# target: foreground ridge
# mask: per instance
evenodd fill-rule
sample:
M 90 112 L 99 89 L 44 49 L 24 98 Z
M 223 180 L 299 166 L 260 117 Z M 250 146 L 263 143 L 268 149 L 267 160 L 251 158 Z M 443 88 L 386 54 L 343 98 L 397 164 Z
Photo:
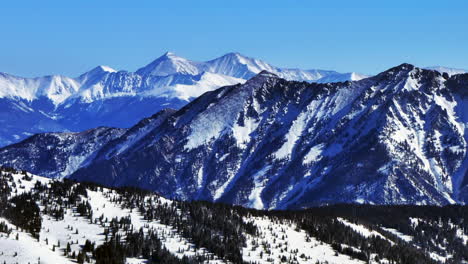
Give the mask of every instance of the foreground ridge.
M 260 211 L 220 204 L 173 201 L 149 192 L 133 188 L 112 189 L 88 183 L 79 183 L 67 180 L 53 180 L 14 170 L 1 168 L 0 185 L 2 189 L 0 219 L 0 261 L 8 263 L 34 263 L 39 260 L 43 263 L 253 263 L 414 263 L 460 263 L 467 260 L 466 252 L 467 230 L 464 220 L 468 213 L 468 209 L 462 206 L 438 207 L 349 205 L 308 209 L 304 211 Z

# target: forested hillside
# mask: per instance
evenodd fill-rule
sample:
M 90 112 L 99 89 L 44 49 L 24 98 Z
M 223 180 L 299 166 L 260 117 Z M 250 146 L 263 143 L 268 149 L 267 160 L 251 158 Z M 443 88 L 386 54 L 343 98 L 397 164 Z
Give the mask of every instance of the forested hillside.
M 468 260 L 468 239 L 466 218 L 468 214 L 468 208 L 464 206 L 433 207 L 429 206 L 397 206 L 339 205 L 292 211 L 265 211 L 199 201 L 195 202 L 171 201 L 153 193 L 133 188 L 111 189 L 88 183 L 79 183 L 68 180 L 53 180 L 10 169 L 2 168 L 0 176 L 1 199 L 0 204 L 0 263 L 219 263 L 442 263 L 462 263 Z

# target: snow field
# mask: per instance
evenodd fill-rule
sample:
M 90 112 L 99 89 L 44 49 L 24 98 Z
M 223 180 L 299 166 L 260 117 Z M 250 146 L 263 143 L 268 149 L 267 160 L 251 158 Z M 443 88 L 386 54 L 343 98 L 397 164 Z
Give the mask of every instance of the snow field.
M 294 263 L 314 263 L 317 261 L 324 262 L 326 261 L 331 264 L 358 264 L 365 263 L 359 260 L 352 259 L 348 256 L 335 253 L 331 246 L 321 242 L 312 237 L 309 237 L 304 230 L 298 230 L 294 224 L 285 222 L 279 222 L 263 217 L 256 217 L 254 218 L 246 218 L 245 221 L 253 220 L 259 230 L 259 236 L 255 237 L 247 235 L 247 247 L 244 248 L 243 255 L 244 260 L 259 263 L 280 263 L 283 255 L 287 260 L 294 259 Z
M 55 264 L 59 263 L 62 264 L 75 263 L 63 256 L 63 251 L 58 250 L 52 251 L 50 246 L 46 245 L 42 240 L 39 242 L 28 233 L 17 230 L 15 226 L 11 224 L 4 218 L 0 218 L 0 222 L 5 222 L 13 229 L 12 233 L 8 236 L 4 233 L 0 233 L 0 263 L 18 263 L 22 264 L 33 263 L 38 263 L 39 259 L 41 264 Z M 18 241 L 16 238 L 18 235 Z
M 115 217 L 120 218 L 130 216 L 134 230 L 137 231 L 142 227 L 146 234 L 149 230 L 155 231 L 165 247 L 169 251 L 174 255 L 180 258 L 187 256 L 203 255 L 210 254 L 205 248 L 197 248 L 187 239 L 183 237 L 171 226 L 162 224 L 158 221 L 150 221 L 144 220 L 142 215 L 135 209 L 131 210 L 127 208 L 123 208 L 116 204 L 111 202 L 111 198 L 118 198 L 118 195 L 115 191 L 103 188 L 103 192 L 88 191 L 88 200 L 92 207 L 94 215 L 98 217 L 102 215 L 110 220 Z M 173 201 L 154 196 L 158 201 L 163 204 L 165 203 L 169 204 Z M 214 255 L 214 260 L 209 261 L 209 263 L 225 263 Z

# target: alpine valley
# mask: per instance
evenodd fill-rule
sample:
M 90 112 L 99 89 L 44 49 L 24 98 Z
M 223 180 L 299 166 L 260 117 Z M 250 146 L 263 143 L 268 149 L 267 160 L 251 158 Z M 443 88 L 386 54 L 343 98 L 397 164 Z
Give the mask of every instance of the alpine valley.
M 297 71 L 270 69 L 259 61 L 252 61 L 242 70 L 225 67 L 223 61 L 241 57 L 237 54 L 229 54 L 217 60 L 205 63 L 192 63 L 167 54 L 134 74 L 102 72 L 106 80 L 121 80 L 119 76 L 134 76 L 146 83 L 163 77 L 154 74 L 163 71 L 170 75 L 177 65 L 178 76 L 201 76 L 222 71 L 224 79 L 237 83 L 206 92 L 178 110 L 164 109 L 128 129 L 101 127 L 77 133 L 50 133 L 38 134 L 18 143 L 0 149 L 0 164 L 51 178 L 65 178 L 99 183 L 108 186 L 133 186 L 153 191 L 169 199 L 215 201 L 259 209 L 296 209 L 328 204 L 345 203 L 440 205 L 464 203 L 468 200 L 468 157 L 467 153 L 468 127 L 468 74 L 450 74 L 403 64 L 371 77 L 354 81 L 319 83 L 318 77 L 299 75 Z M 109 90 L 102 88 L 100 93 L 78 93 L 59 103 L 56 109 L 72 104 L 70 100 L 82 101 L 97 94 L 102 97 Z M 180 96 L 177 85 L 163 97 L 182 101 L 198 94 Z M 262 67 L 271 70 L 252 75 Z M 163 106 L 153 104 L 153 109 L 157 110 Z M 210 69 L 201 73 L 201 69 Z
M 143 118 L 147 117 L 164 108 L 180 108 L 188 102 L 206 92 L 222 86 L 242 83 L 264 69 L 289 80 L 316 82 L 358 80 L 366 77 L 356 73 L 339 73 L 334 71 L 287 69 L 275 67 L 263 61 L 243 56 L 238 53 L 230 53 L 218 58 L 205 62 L 191 61 L 168 52 L 136 72 L 118 71 L 106 66 L 99 66 L 75 78 L 54 75 L 36 78 L 23 78 L 0 72 L 0 146 L 8 145 L 40 132 L 49 132 L 80 131 L 101 126 L 125 128 L 131 127 Z

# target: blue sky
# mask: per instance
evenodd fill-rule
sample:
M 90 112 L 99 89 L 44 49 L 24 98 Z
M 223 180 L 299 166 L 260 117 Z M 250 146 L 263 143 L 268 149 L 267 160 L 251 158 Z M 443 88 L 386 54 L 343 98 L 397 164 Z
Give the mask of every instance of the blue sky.
M 234 50 L 248 56 L 257 57 L 277 66 L 287 67 L 333 69 L 340 71 L 355 71 L 365 73 L 376 73 L 406 61 L 421 66 L 441 65 L 468 69 L 468 0 L 436 1 L 358 1 L 293 1 L 242 1 L 176 1 L 91 1 L 87 0 L 73 1 L 25 1 L 17 0 L 2 2 L 0 20 L 1 31 L 0 46 L 0 72 L 6 72 L 22 76 L 39 76 L 49 74 L 76 76 L 98 65 L 108 65 L 114 68 L 134 71 L 167 51 L 172 51 L 181 56 L 194 60 L 207 60 Z

